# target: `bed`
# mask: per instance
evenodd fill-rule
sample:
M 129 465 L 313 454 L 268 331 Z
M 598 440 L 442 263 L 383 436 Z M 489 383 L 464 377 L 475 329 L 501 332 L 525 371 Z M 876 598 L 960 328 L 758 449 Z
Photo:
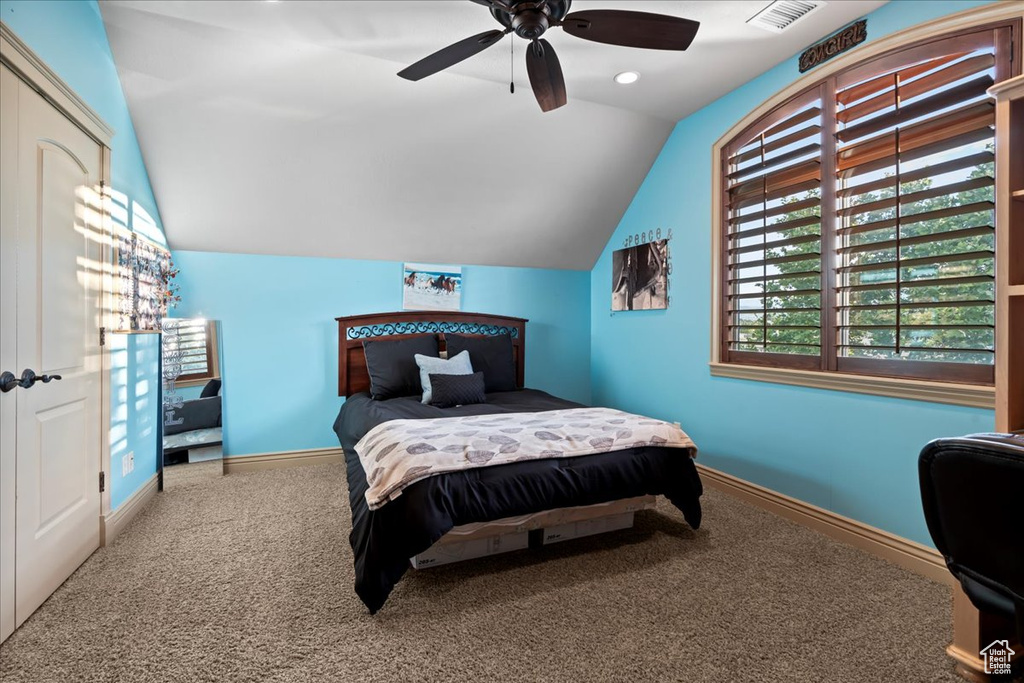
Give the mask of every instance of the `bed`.
M 616 423 L 632 419 L 635 432 L 664 429 L 667 423 L 599 408 L 591 408 L 524 386 L 527 320 L 513 317 L 455 312 L 399 312 L 338 318 L 338 391 L 346 399 L 333 426 L 344 451 L 352 517 L 350 540 L 354 552 L 355 590 L 371 613 L 377 613 L 410 565 L 410 560 L 444 540 L 497 534 L 528 519 L 533 528 L 553 520 L 580 519 L 645 507 L 653 495 L 664 495 L 682 512 L 687 523 L 695 529 L 700 526 L 702 485 L 693 462 L 694 450 L 660 445 L 662 438 L 636 441 L 628 447 L 603 439 L 590 439 L 598 448 L 545 455 L 523 438 L 525 450 L 453 471 L 431 472 L 404 480 L 398 494 L 384 487 L 369 450 L 382 445 L 377 433 L 443 431 L 440 426 L 489 424 L 509 434 L 508 424 L 535 424 L 576 415 Z M 515 369 L 515 390 L 486 393 L 486 403 L 442 408 L 422 403 L 418 395 L 378 400 L 371 397 L 364 341 L 435 338 L 443 358 L 448 337 L 510 337 Z M 442 459 L 444 449 L 431 447 L 423 457 Z M 614 439 L 616 425 L 604 425 Z M 557 438 L 546 431 L 536 431 L 548 438 Z M 398 441 L 381 450 L 393 450 Z

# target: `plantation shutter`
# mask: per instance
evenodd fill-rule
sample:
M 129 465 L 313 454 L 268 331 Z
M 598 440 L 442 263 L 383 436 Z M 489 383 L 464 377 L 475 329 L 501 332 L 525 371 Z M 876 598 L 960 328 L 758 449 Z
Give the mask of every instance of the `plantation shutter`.
M 815 89 L 765 118 L 725 150 L 725 173 L 724 318 L 726 324 L 723 353 L 730 360 L 755 363 L 779 363 L 818 369 L 821 355 L 822 271 L 821 189 L 822 123 L 821 89 Z
M 212 323 L 203 319 L 170 319 L 164 322 L 173 322 L 178 330 L 178 335 L 164 334 L 164 358 L 173 356 L 175 352 L 180 352 L 180 372 L 176 381 L 202 380 L 213 377 L 213 356 L 211 327 Z
M 950 41 L 908 54 L 900 67 L 869 75 L 860 70 L 838 79 L 835 94 L 836 182 L 835 186 L 837 267 L 836 277 L 837 343 L 838 371 L 920 376 L 942 372 L 949 380 L 986 382 L 993 381 L 994 337 L 994 106 L 985 92 L 995 81 L 996 57 L 991 31 L 974 44 Z
M 986 89 L 1020 72 L 1011 57 L 1017 22 L 971 30 L 892 51 L 842 70 L 775 107 L 722 148 L 719 304 L 720 331 L 718 357 L 722 362 L 984 384 L 994 383 L 995 305 L 995 209 L 994 108 Z

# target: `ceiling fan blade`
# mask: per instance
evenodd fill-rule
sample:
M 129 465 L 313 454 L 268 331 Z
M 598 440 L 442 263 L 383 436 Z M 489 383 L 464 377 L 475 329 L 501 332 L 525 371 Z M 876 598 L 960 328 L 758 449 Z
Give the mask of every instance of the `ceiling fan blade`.
M 528 75 L 536 98 L 542 110 L 547 112 L 565 105 L 567 101 L 565 83 L 559 61 L 555 52 L 548 41 L 540 39 L 535 41 L 527 50 L 526 58 Z
M 454 65 L 484 50 L 497 42 L 505 35 L 506 31 L 498 30 L 491 30 L 459 41 L 430 55 L 407 67 L 398 73 L 400 77 L 413 81 L 417 81 Z
M 567 15 L 562 21 L 562 28 L 571 35 L 592 41 L 629 47 L 668 50 L 687 50 L 694 38 L 700 25 L 697 21 L 671 16 L 642 12 L 619 10 L 585 10 Z

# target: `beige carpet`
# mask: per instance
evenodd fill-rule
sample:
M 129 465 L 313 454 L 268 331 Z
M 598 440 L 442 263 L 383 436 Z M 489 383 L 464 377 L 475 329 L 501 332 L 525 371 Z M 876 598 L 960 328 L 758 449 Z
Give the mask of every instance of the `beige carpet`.
M 502 681 L 710 681 L 841 681 L 864 682 L 957 681 L 942 650 L 950 638 L 950 590 L 714 491 L 705 494 L 705 526 L 695 534 L 669 504 L 638 515 L 635 529 L 408 574 L 379 615 L 370 617 L 352 591 L 352 561 L 347 539 L 349 521 L 343 467 L 332 465 L 187 480 L 160 495 L 111 547 L 96 552 L 0 650 L 1 681 Z
M 223 474 L 223 460 L 213 460 L 178 464 L 164 468 L 164 491 L 175 491 L 182 487 L 187 487 L 202 483 L 207 480 L 220 478 Z

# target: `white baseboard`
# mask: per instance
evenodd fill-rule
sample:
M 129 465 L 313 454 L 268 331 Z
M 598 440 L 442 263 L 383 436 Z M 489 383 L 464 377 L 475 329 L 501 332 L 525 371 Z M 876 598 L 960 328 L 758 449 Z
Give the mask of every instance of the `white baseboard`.
M 101 547 L 108 545 L 123 531 L 134 517 L 139 514 L 148 502 L 156 495 L 158 487 L 158 476 L 155 472 L 145 483 L 115 510 L 100 517 L 100 543 Z
M 697 464 L 698 469 L 705 484 L 802 525 L 809 527 L 834 539 L 870 553 L 918 574 L 947 585 L 954 586 L 956 581 L 947 568 L 944 559 L 937 550 L 827 510 L 746 481 L 720 471 Z
M 248 455 L 231 456 L 223 458 L 223 468 L 225 474 L 241 473 L 300 466 L 338 463 L 345 462 L 342 447 L 328 448 L 277 452 Z

